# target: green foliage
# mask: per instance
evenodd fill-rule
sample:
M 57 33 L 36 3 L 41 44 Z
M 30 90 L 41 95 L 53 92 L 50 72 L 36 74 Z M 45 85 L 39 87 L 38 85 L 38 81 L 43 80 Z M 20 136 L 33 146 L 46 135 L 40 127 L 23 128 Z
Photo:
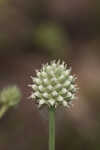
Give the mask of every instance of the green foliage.
M 2 117 L 9 108 L 15 106 L 19 103 L 21 96 L 21 94 L 19 88 L 16 87 L 18 86 L 10 86 L 8 87 L 3 89 L 0 94 L 0 107 L 1 105 L 0 110 L 0 119 Z

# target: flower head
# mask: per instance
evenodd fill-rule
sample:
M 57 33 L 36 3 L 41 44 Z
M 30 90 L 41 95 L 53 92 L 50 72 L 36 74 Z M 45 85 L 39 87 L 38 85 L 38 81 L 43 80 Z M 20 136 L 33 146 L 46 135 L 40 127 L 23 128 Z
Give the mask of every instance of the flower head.
M 71 75 L 71 68 L 68 68 L 66 64 L 64 62 L 60 62 L 60 60 L 56 61 L 51 61 L 49 65 L 48 63 L 44 65 L 40 71 L 36 71 L 36 77 L 32 77 L 33 83 L 34 84 L 29 85 L 32 89 L 33 91 L 31 96 L 30 96 L 33 100 L 34 98 L 36 102 L 39 106 L 39 107 L 43 105 L 48 105 L 46 106 L 52 107 L 51 106 L 56 108 L 57 106 L 62 105 L 66 107 L 69 107 L 74 99 L 78 88 L 75 82 L 77 78 L 73 75 Z
M 19 103 L 21 95 L 19 88 L 16 87 L 18 86 L 10 86 L 5 88 L 1 91 L 0 96 L 0 105 L 6 105 L 7 107 L 11 107 L 17 105 Z

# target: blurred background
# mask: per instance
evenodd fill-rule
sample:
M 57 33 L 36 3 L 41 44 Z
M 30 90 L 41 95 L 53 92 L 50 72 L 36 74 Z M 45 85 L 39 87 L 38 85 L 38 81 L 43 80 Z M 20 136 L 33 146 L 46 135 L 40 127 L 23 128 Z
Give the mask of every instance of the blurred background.
M 56 111 L 56 150 L 100 150 L 100 78 L 100 0 L 29 0 L 0 0 L 0 87 L 1 89 L 9 85 L 16 84 L 20 89 L 22 93 L 22 98 L 20 104 L 14 109 L 9 110 L 0 121 L 0 150 L 47 150 L 48 148 L 48 115 L 47 110 L 38 110 L 33 101 L 27 99 L 31 92 L 27 86 L 31 81 L 30 76 L 35 74 L 35 69 L 39 69 L 42 64 L 53 59 L 57 59 L 59 58 L 72 66 L 74 72 L 78 77 L 78 84 L 80 88 L 78 99 L 75 102 L 74 107 L 70 110 L 61 109 Z

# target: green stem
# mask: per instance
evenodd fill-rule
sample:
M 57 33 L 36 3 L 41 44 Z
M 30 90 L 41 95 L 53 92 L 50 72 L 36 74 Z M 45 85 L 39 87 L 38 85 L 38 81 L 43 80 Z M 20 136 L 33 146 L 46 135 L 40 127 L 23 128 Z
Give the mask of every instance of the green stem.
M 49 109 L 49 150 L 55 150 L 55 109 L 53 107 Z
M 5 105 L 6 106 L 2 106 L 0 109 L 0 120 L 2 118 L 6 111 L 7 111 L 8 107 Z

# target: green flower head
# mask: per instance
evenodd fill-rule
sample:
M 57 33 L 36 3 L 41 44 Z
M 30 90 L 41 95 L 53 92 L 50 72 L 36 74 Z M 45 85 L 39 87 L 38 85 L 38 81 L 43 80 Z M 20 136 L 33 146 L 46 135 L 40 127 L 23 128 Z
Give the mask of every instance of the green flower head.
M 21 95 L 20 90 L 15 86 L 10 86 L 8 87 L 3 89 L 0 94 L 0 103 L 1 105 L 5 105 L 9 107 L 15 106 L 15 105 L 19 103 Z
M 47 105 L 49 107 L 55 107 L 55 108 L 60 105 L 62 105 L 65 107 L 69 107 L 72 105 L 72 101 L 75 99 L 77 91 L 77 86 L 75 82 L 77 78 L 76 79 L 75 75 L 71 75 L 71 68 L 68 68 L 66 64 L 65 63 L 58 60 L 57 62 L 55 61 L 51 61 L 49 65 L 48 63 L 44 65 L 40 71 L 36 71 L 36 77 L 31 77 L 33 82 L 33 84 L 29 85 L 32 89 L 33 91 L 30 97 L 30 98 L 34 99 L 36 103 L 37 103 L 39 107 L 43 105 Z

